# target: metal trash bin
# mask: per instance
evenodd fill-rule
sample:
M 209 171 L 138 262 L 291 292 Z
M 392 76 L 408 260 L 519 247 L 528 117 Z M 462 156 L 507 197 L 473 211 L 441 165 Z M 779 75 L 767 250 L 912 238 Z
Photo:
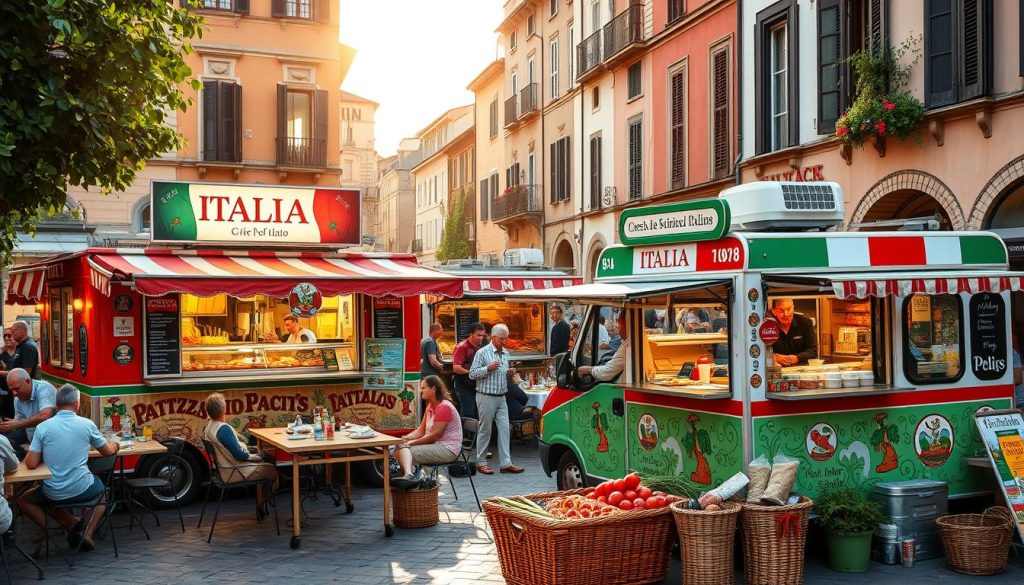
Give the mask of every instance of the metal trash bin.
M 897 526 L 896 543 L 911 537 L 916 538 L 916 559 L 920 560 L 943 557 L 944 553 L 936 522 L 938 517 L 947 514 L 948 504 L 948 482 L 926 479 L 878 483 L 874 488 L 874 495 L 883 505 L 883 512 L 892 519 L 892 524 Z M 887 533 L 874 548 L 875 560 L 892 563 L 896 560 L 887 553 L 893 536 Z

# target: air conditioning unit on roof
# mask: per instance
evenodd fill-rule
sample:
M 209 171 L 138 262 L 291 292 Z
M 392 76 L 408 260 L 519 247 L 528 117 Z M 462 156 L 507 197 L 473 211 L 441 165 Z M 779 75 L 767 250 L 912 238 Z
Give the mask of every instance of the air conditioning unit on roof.
M 730 231 L 772 231 L 822 229 L 842 225 L 844 218 L 844 204 L 842 188 L 836 182 L 787 182 L 759 181 L 739 185 L 722 191 L 719 197 L 729 203 L 731 219 Z
M 509 267 L 536 266 L 543 266 L 543 254 L 542 250 L 533 248 L 516 248 L 507 250 L 504 252 L 504 266 Z

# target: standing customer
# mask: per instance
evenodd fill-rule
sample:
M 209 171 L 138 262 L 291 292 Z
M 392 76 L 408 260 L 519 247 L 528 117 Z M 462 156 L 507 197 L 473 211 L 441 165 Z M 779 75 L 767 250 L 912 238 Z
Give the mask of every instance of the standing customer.
M 509 353 L 504 350 L 504 344 L 509 335 L 509 329 L 503 324 L 495 324 L 491 330 L 491 343 L 476 352 L 469 377 L 477 382 L 476 389 L 477 408 L 480 415 L 480 425 L 477 437 L 477 461 L 484 461 L 491 435 L 492 425 L 497 424 L 498 438 L 499 465 L 501 473 L 522 473 L 524 468 L 512 464 L 509 447 L 510 439 L 509 413 L 505 397 L 510 373 L 509 366 Z M 478 463 L 477 470 L 482 473 L 490 475 L 494 473 L 487 465 Z
M 0 432 L 6 436 L 19 459 L 24 459 L 25 453 L 22 445 L 33 440 L 36 427 L 54 415 L 57 408 L 56 401 L 56 390 L 49 382 L 30 379 L 27 371 L 17 367 L 7 374 L 7 383 L 14 396 L 15 419 L 0 422 Z
M 424 378 L 431 375 L 440 376 L 443 369 L 443 365 L 441 361 L 441 352 L 437 343 L 437 340 L 443 332 L 443 328 L 440 323 L 435 322 L 430 326 L 429 335 L 421 341 L 421 377 Z
M 19 500 L 19 508 L 40 527 L 45 525 L 45 507 L 60 504 L 87 502 L 97 497 L 105 488 L 99 477 L 92 474 L 87 465 L 90 448 L 96 448 L 103 457 L 118 453 L 119 444 L 105 439 L 92 420 L 79 416 L 80 394 L 77 388 L 70 384 L 64 384 L 57 393 L 56 403 L 59 410 L 53 417 L 40 424 L 34 434 L 29 451 L 25 459 L 26 467 L 33 470 L 45 461 L 53 478 L 43 481 L 42 486 Z M 103 515 L 104 505 L 96 508 L 89 526 L 83 528 L 82 519 L 73 517 L 62 511 L 54 511 L 52 515 L 66 531 L 69 546 L 76 547 L 81 540 L 81 550 L 86 553 L 94 548 L 91 537 L 96 525 Z
M 482 323 L 477 322 L 471 326 L 469 335 L 466 339 L 459 343 L 453 353 L 454 384 L 459 404 L 460 413 L 462 417 L 479 419 L 476 401 L 476 381 L 469 376 L 475 355 L 483 341 L 485 328 Z
M 0 393 L 2 393 L 2 398 L 0 398 L 0 414 L 3 418 L 13 418 L 14 414 L 13 407 L 13 398 L 7 385 L 6 378 L 8 373 L 11 368 L 11 362 L 16 349 L 16 343 L 13 338 L 13 334 L 10 328 L 3 329 L 3 348 L 0 352 Z
M 17 368 L 21 368 L 27 371 L 32 379 L 36 380 L 40 379 L 39 363 L 40 358 L 38 346 L 30 337 L 28 323 L 24 321 L 15 321 L 11 326 L 12 335 L 16 345 L 10 364 L 11 369 Z
M 550 341 L 549 355 L 554 356 L 568 351 L 569 347 L 570 330 L 570 326 L 564 319 L 564 310 L 561 305 L 555 304 L 550 307 L 549 314 L 551 319 L 554 324 L 551 330 Z
M 440 377 L 431 374 L 420 381 L 420 396 L 427 404 L 421 423 L 417 429 L 402 437 L 403 442 L 396 447 L 395 454 L 403 475 L 391 480 L 398 487 L 410 487 L 414 479 L 413 467 L 425 464 L 434 465 L 454 462 L 462 448 L 462 428 L 461 419 L 450 399 L 447 389 Z

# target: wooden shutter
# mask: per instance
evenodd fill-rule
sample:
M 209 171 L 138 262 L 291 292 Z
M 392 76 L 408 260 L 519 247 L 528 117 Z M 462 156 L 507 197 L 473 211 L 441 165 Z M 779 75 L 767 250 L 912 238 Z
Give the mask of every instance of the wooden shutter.
M 959 74 L 961 95 L 960 101 L 982 96 L 991 93 L 993 63 L 992 56 L 993 27 L 992 22 L 992 0 L 962 0 L 964 8 L 958 13 L 962 15 L 962 26 L 960 26 L 961 56 L 958 60 L 960 69 Z
M 629 196 L 630 200 L 639 199 L 642 195 L 642 120 L 638 120 L 629 124 L 628 133 L 628 168 Z
M 222 81 L 218 83 L 218 117 L 217 130 L 218 138 L 217 161 L 231 161 L 236 162 L 240 160 L 240 124 L 238 118 L 240 114 L 240 102 L 241 88 L 237 83 Z
M 888 45 L 887 14 L 887 0 L 867 0 L 867 49 L 873 53 L 877 53 L 881 51 Z
M 287 160 L 285 155 L 288 151 L 287 105 L 288 99 L 287 85 L 277 84 L 277 158 L 278 164 L 282 164 Z
M 549 200 L 551 204 L 557 202 L 557 187 L 558 183 L 557 164 L 557 142 L 550 145 L 550 171 L 549 194 Z
M 840 115 L 842 106 L 842 69 L 844 57 L 842 27 L 842 13 L 840 0 L 818 0 L 818 116 L 817 128 L 818 134 L 831 134 Z
M 928 108 L 954 103 L 956 95 L 954 49 L 954 0 L 925 0 L 925 31 L 924 35 L 925 71 L 925 103 Z
M 499 177 L 496 172 L 491 175 L 490 184 L 490 192 L 489 203 L 493 208 L 493 201 L 497 198 L 499 191 Z
M 730 139 L 729 61 L 730 53 L 728 48 L 722 48 L 713 55 L 712 71 L 713 75 L 713 140 L 712 144 L 713 156 L 713 175 L 716 180 L 729 175 L 731 166 Z
M 316 4 L 313 8 L 314 16 L 315 20 L 321 23 L 330 23 L 330 0 L 310 0 Z
M 600 164 L 601 150 L 601 136 L 595 136 L 590 139 L 590 209 L 598 209 L 601 205 L 601 173 Z
M 241 14 L 249 14 L 250 10 L 250 0 L 233 0 L 233 12 Z
M 571 198 L 572 188 L 572 161 L 571 154 L 572 150 L 570 137 L 567 137 L 563 139 L 564 141 L 564 160 L 563 173 L 565 186 L 564 188 L 563 199 L 568 200 Z
M 218 160 L 219 147 L 218 132 L 218 119 L 220 94 L 217 81 L 204 81 L 203 86 L 203 160 L 210 161 Z
M 271 0 L 272 16 L 274 17 L 286 17 L 286 0 Z
M 496 98 L 490 103 L 489 114 L 489 135 L 492 139 L 498 134 L 498 102 Z
M 490 179 L 484 179 L 480 181 L 479 198 L 479 221 L 488 221 L 489 205 L 489 199 L 490 193 L 488 184 Z
M 686 115 L 685 96 L 686 88 L 685 84 L 686 76 L 686 69 L 680 69 L 671 75 L 670 82 L 670 93 L 671 97 L 670 108 L 670 177 L 672 190 L 685 186 L 685 141 L 686 137 L 685 128 Z

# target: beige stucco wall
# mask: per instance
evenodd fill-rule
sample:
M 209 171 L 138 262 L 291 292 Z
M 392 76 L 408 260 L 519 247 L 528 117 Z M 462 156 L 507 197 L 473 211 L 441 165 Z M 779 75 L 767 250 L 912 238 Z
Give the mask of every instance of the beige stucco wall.
M 487 79 L 480 80 L 474 92 L 475 98 L 474 110 L 477 122 L 475 136 L 477 210 L 476 237 L 478 258 L 483 258 L 490 254 L 495 254 L 500 258 L 506 248 L 506 236 L 504 231 L 491 220 L 489 203 L 486 222 L 480 208 L 480 182 L 485 179 L 490 183 L 490 177 L 497 176 L 499 184 L 498 193 L 503 189 L 505 162 L 505 136 L 503 117 L 503 105 L 507 94 L 504 81 L 504 71 L 503 68 Z M 498 100 L 498 118 L 496 135 L 491 138 L 489 129 L 490 107 L 493 100 Z M 482 194 L 489 199 L 488 194 Z

